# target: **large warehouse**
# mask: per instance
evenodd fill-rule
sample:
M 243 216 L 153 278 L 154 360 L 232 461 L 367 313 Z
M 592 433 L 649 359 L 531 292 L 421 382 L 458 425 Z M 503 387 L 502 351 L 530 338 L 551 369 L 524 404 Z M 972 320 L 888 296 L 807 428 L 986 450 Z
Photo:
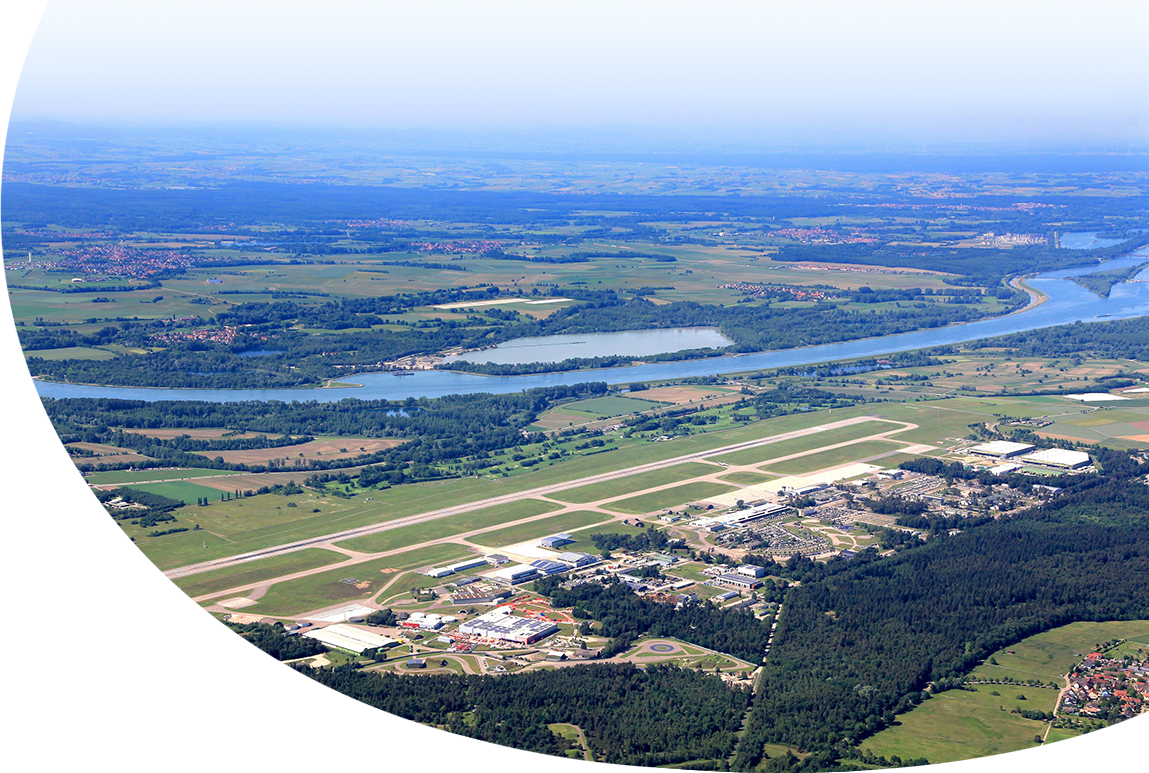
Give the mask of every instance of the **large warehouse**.
M 968 453 L 976 455 L 1004 459 L 1011 458 L 1036 449 L 1034 445 L 1007 441 L 994 441 L 973 446 L 968 449 Z
M 472 635 L 524 644 L 531 644 L 559 631 L 559 626 L 551 620 L 516 617 L 512 617 L 510 607 L 499 607 L 485 614 L 475 618 L 459 626 L 458 632 L 465 635 Z
M 365 650 L 375 648 L 386 648 L 399 644 L 398 640 L 361 628 L 343 623 L 336 623 L 301 635 L 307 638 L 313 639 L 327 646 L 360 654 Z
M 1085 452 L 1054 448 L 1050 448 L 1028 454 L 1022 458 L 1023 462 L 1040 465 L 1071 469 L 1077 469 L 1087 466 L 1091 461 L 1089 455 Z

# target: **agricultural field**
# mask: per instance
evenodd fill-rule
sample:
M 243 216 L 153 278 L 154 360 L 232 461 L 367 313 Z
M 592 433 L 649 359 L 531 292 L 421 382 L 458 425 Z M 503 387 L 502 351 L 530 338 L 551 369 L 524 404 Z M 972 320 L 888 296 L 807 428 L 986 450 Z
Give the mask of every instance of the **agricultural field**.
M 182 501 L 186 504 L 190 504 L 204 497 L 214 500 L 223 498 L 218 490 L 187 481 L 173 481 L 169 482 L 133 484 L 130 488 Z
M 199 452 L 202 456 L 212 459 L 220 458 L 228 464 L 265 464 L 273 460 L 290 460 L 294 461 L 318 458 L 325 460 L 349 458 L 366 453 L 372 453 L 402 444 L 404 440 L 389 438 L 331 437 L 317 439 L 301 444 L 272 448 L 214 451 Z
M 97 487 L 111 487 L 136 483 L 145 483 L 153 481 L 162 481 L 210 477 L 222 475 L 227 475 L 226 471 L 192 468 L 167 468 L 129 471 L 109 471 L 88 473 L 85 478 L 90 485 Z

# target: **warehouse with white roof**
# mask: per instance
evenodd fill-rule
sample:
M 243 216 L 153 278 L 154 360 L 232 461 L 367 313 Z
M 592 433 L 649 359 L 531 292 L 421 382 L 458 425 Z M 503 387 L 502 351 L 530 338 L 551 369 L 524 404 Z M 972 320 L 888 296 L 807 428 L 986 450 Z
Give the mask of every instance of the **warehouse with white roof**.
M 1055 448 L 1039 450 L 1022 457 L 1022 461 L 1026 463 L 1070 469 L 1079 469 L 1090 464 L 1091 460 L 1088 454 L 1084 452 Z
M 390 647 L 399 644 L 398 640 L 355 626 L 344 623 L 338 623 L 302 634 L 304 637 L 316 640 L 325 645 L 333 648 L 350 651 L 359 654 L 368 649 Z
M 976 455 L 1004 459 L 1011 458 L 1036 449 L 1035 445 L 1008 441 L 993 441 L 973 446 L 968 449 L 968 453 Z

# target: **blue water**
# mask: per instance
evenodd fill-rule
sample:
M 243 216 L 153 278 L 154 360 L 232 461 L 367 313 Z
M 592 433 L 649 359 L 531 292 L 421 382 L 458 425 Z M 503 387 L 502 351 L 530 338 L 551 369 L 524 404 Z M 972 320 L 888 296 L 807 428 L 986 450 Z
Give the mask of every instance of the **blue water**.
M 1077 232 L 1062 234 L 1059 238 L 1059 244 L 1061 248 L 1078 250 L 1089 249 L 1097 249 L 1114 245 L 1120 243 L 1124 239 L 1098 237 L 1096 232 Z
M 736 343 L 712 327 L 680 328 L 559 335 L 517 338 L 488 349 L 445 358 L 446 363 L 458 361 L 480 363 L 517 364 L 539 362 L 557 362 L 577 358 L 588 358 L 606 355 L 641 356 L 706 348 L 724 348 Z
M 524 376 L 487 376 L 446 371 L 421 371 L 403 378 L 386 373 L 359 374 L 345 381 L 363 385 L 359 388 L 235 390 L 138 388 L 94 386 L 36 382 L 38 393 L 45 397 L 111 397 L 146 400 L 196 400 L 226 402 L 248 400 L 315 401 L 328 402 L 349 398 L 398 400 L 410 397 L 438 397 L 450 394 L 518 392 L 525 389 L 599 381 L 622 383 L 722 374 L 880 355 L 940 345 L 964 343 L 973 340 L 1080 321 L 1089 322 L 1149 315 L 1149 282 L 1140 281 L 1116 284 L 1107 298 L 1100 297 L 1064 277 L 1141 264 L 1149 260 L 1149 247 L 1143 247 L 1130 255 L 1093 266 L 1045 273 L 1027 282 L 1050 297 L 1044 304 L 1016 314 L 952 326 L 840 343 L 708 359 Z M 1137 277 L 1149 276 L 1148 270 Z

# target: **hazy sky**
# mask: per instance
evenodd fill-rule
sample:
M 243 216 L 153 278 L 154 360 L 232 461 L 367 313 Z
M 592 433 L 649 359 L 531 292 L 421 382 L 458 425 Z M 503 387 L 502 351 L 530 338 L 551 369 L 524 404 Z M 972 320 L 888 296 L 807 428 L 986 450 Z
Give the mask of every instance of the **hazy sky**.
M 468 128 L 542 124 L 589 126 L 629 124 L 724 132 L 771 130 L 793 137 L 807 131 L 985 140 L 1009 138 L 1143 144 L 1149 142 L 1149 58 L 1146 54 L 1149 4 L 1141 2 L 755 2 L 412 2 L 272 2 L 52 0 L 25 63 L 13 117 L 174 123 L 265 120 L 343 126 Z

